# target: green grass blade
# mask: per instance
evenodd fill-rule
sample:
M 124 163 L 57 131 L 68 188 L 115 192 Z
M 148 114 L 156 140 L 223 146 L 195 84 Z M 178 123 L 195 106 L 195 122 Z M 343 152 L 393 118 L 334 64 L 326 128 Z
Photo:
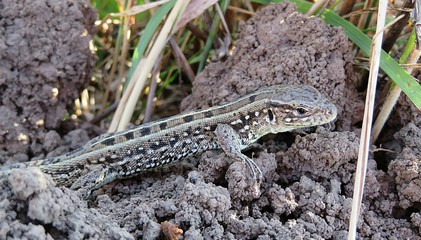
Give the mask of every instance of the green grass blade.
M 382 51 L 381 56 L 381 61 L 380 66 L 383 71 L 401 88 L 404 93 L 408 96 L 418 109 L 421 109 L 421 87 L 419 83 L 407 72 L 389 55 L 384 51 Z M 325 13 L 321 15 L 326 18 L 326 22 L 335 26 L 343 26 L 348 36 L 366 55 L 370 55 L 370 50 L 371 42 L 370 38 L 364 34 L 357 28 L 349 22 L 330 11 L 325 11 Z
M 125 85 L 127 85 L 132 76 L 150 41 L 153 35 L 157 30 L 158 27 L 163 20 L 167 15 L 170 10 L 172 9 L 175 4 L 176 0 L 173 0 L 160 6 L 157 10 L 146 26 L 144 31 L 133 54 L 132 59 L 132 65 L 129 70 L 128 75 L 128 80 Z
M 99 19 L 103 19 L 110 13 L 114 13 L 119 12 L 120 3 L 115 0 L 101 1 L 103 0 L 93 0 L 91 3 L 93 7 L 97 10 L 99 17 Z
M 412 51 L 416 46 L 416 34 L 415 29 L 413 29 L 407 41 L 407 43 L 405 47 L 399 60 L 399 63 L 402 64 L 407 63 L 408 58 Z
M 402 90 L 410 99 L 418 109 L 421 109 L 421 85 L 409 74 L 391 57 L 386 52 L 382 51 L 380 67 Z M 352 24 L 329 10 L 325 10 L 320 17 L 327 23 L 334 26 L 342 26 L 350 40 L 353 42 L 368 56 L 370 52 L 371 39 Z M 313 4 L 299 0 L 289 0 L 292 2 L 296 3 L 298 11 L 303 13 L 308 11 Z M 284 0 L 273 1 L 255 0 L 253 2 L 265 3 L 272 2 L 284 2 Z
M 204 49 L 202 53 L 202 58 L 199 64 L 198 71 L 197 69 L 197 74 L 199 74 L 204 68 L 207 61 L 208 56 L 213 44 L 213 42 L 218 32 L 220 21 L 220 16 L 216 13 L 213 18 L 213 21 L 210 30 Z M 230 0 L 222 0 L 220 4 L 221 11 L 224 13 L 226 10 L 230 2 Z

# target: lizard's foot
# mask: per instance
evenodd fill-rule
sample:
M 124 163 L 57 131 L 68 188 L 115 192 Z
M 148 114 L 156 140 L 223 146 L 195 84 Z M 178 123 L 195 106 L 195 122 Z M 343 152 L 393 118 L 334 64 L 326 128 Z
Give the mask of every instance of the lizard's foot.
M 259 167 L 258 166 L 253 160 L 244 155 L 243 156 L 245 157 L 242 157 L 243 162 L 247 167 L 250 171 L 252 177 L 254 181 L 259 182 L 261 182 L 263 178 L 263 174 Z

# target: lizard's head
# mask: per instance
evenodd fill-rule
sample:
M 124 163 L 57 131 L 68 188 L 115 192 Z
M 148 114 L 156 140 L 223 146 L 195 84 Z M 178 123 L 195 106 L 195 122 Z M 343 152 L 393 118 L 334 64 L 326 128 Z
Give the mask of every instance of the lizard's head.
M 284 88 L 280 88 L 269 100 L 267 109 L 264 110 L 265 115 L 265 119 L 269 124 L 270 128 L 269 131 L 274 133 L 287 131 L 298 128 L 315 126 L 331 122 L 337 117 L 337 108 L 324 96 L 320 92 L 314 88 L 309 86 L 295 86 L 291 85 Z

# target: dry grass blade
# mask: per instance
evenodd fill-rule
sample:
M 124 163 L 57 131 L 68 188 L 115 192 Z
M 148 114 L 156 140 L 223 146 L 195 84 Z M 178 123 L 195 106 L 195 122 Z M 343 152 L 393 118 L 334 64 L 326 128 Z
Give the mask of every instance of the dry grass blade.
M 382 47 L 386 52 L 390 52 L 395 45 L 397 40 L 401 35 L 400 33 L 404 31 L 404 29 L 408 24 L 408 23 L 410 16 L 411 11 L 408 11 L 404 9 L 412 8 L 414 7 L 414 3 L 410 0 L 405 0 L 401 7 L 402 8 L 397 9 L 400 20 L 390 28 L 385 36 L 384 41 Z
M 253 16 L 257 14 L 256 13 L 252 11 L 250 11 L 240 8 L 233 6 L 229 5 L 231 6 L 228 6 L 228 9 L 232 11 L 245 14 Z
M 395 106 L 402 91 L 397 85 L 393 84 L 392 88 L 389 91 L 384 102 L 381 110 L 373 126 L 372 140 L 374 143 L 377 139 L 383 127 L 391 113 L 394 106 Z M 421 51 L 419 49 L 413 48 L 413 50 L 408 58 L 407 63 L 411 64 L 412 63 L 416 63 L 419 59 L 421 55 Z M 414 68 L 410 67 L 411 68 L 407 68 L 408 73 L 411 74 Z
M 394 106 L 395 106 L 402 91 L 395 83 L 389 83 L 384 91 L 385 92 L 387 91 L 385 99 L 381 109 L 373 126 L 372 142 L 376 142 L 379 135 L 391 113 Z M 400 59 L 399 58 L 399 63 L 416 64 L 421 55 L 420 50 L 416 46 L 416 30 L 411 33 L 411 35 L 408 40 L 405 48 Z M 386 48 L 391 49 L 392 45 L 396 40 L 397 37 L 397 32 L 402 30 L 402 27 L 399 26 L 397 30 L 392 27 L 388 34 L 394 33 L 396 36 L 390 36 L 395 39 L 388 44 L 386 40 L 383 44 L 383 50 L 386 46 Z M 397 22 L 399 23 L 393 26 L 401 25 L 408 20 L 410 14 L 402 14 L 392 22 Z M 415 66 L 410 66 L 405 68 L 408 73 L 411 74 Z M 413 5 L 409 0 L 404 3 L 404 7 L 409 7 Z M 418 16 L 419 15 L 415 14 L 415 21 L 419 22 Z M 399 19 L 405 20 L 404 22 L 400 20 Z M 417 6 L 414 8 L 417 9 Z
M 377 19 L 377 24 L 376 33 L 374 37 L 370 55 L 370 71 L 368 87 L 367 91 L 363 123 L 361 134 L 357 166 L 354 188 L 351 213 L 349 226 L 348 239 L 351 240 L 356 239 L 357 225 L 361 207 L 364 186 L 368 161 L 371 136 L 371 127 L 373 118 L 375 94 L 376 90 L 378 73 L 380 66 L 380 61 L 381 47 L 383 38 L 383 34 L 387 10 L 387 0 L 379 0 L 379 9 Z
M 219 26 L 219 24 L 221 20 L 219 13 L 217 16 L 216 14 L 212 20 L 212 23 L 209 32 L 209 34 L 202 52 L 201 57 L 201 58 L 198 69 L 197 68 L 197 73 L 200 73 L 204 68 L 213 43 L 215 38 L 216 38 Z M 229 4 L 229 0 L 222 0 L 220 4 L 222 11 L 225 12 Z
M 228 39 L 229 43 L 226 45 L 228 46 L 230 45 L 232 41 L 231 36 L 231 34 L 227 23 L 225 19 L 224 14 L 221 9 L 219 5 L 217 5 L 216 3 L 215 8 L 218 14 L 221 19 L 221 23 L 226 33 L 226 35 Z
M 159 78 L 160 64 L 162 60 L 162 56 L 160 56 L 157 60 L 154 67 L 152 74 L 150 87 L 148 95 L 146 107 L 145 112 L 144 123 L 149 122 L 151 119 L 152 115 L 153 101 L 155 97 L 155 93 L 157 85 L 157 78 Z
M 357 28 L 358 27 L 360 29 L 364 29 L 364 26 L 366 23 L 368 15 L 368 13 L 364 13 L 366 14 L 361 14 L 361 16 L 358 22 Z M 370 8 L 371 5 L 372 7 L 372 0 L 366 0 L 363 8 L 364 11 Z
M 421 85 L 411 76 L 389 55 L 386 52 L 382 51 L 381 58 L 381 63 L 380 65 L 382 69 L 403 91 L 417 108 L 421 109 L 421 94 L 419 94 L 421 91 Z M 370 52 L 371 41 L 367 35 L 348 21 L 345 20 L 334 13 L 328 9 L 322 13 L 321 17 L 328 23 L 334 26 L 339 26 L 343 27 L 349 39 L 357 45 L 363 53 L 368 55 Z M 300 0 L 289 0 L 292 2 L 296 3 L 300 12 L 307 12 L 311 8 L 311 4 L 307 2 Z
M 204 11 L 210 7 L 218 2 L 217 0 L 191 0 L 189 4 L 185 13 L 183 14 L 175 28 L 174 27 L 173 32 L 175 32 L 186 25 L 187 23 L 201 15 Z
M 101 104 L 101 111 L 103 111 L 107 103 L 110 94 L 113 90 L 114 80 L 116 73 L 117 65 L 120 65 L 119 71 L 120 71 L 118 78 L 119 82 L 121 81 L 122 77 L 122 65 L 124 68 L 124 62 L 126 61 L 126 57 L 128 49 L 128 35 L 129 31 L 128 30 L 130 17 L 124 17 L 123 22 L 122 31 L 119 32 L 117 43 L 113 55 L 112 64 L 109 75 L 106 77 L 105 81 L 107 84 Z M 114 90 L 116 98 L 116 102 L 118 102 L 120 97 L 120 93 L 117 87 Z M 132 2 L 128 0 L 126 8 L 130 8 L 132 3 Z M 108 19 L 113 14 L 109 14 L 105 19 Z M 104 19 L 102 22 L 105 23 Z M 119 52 L 121 48 L 121 53 Z
M 195 76 L 194 72 L 188 62 L 188 61 L 185 56 L 181 49 L 178 45 L 173 36 L 169 39 L 169 43 L 171 47 L 172 53 L 178 65 L 181 66 L 181 67 L 183 71 L 191 82 L 193 82 L 195 78 Z
M 347 14 L 351 12 L 356 2 L 356 0 L 346 0 L 342 2 L 341 8 L 339 14 L 340 15 L 342 16 Z
M 399 64 L 403 67 L 403 68 L 408 70 L 411 69 L 411 71 L 415 69 L 420 69 L 421 67 L 421 63 L 414 62 L 414 63 Z
M 417 0 L 415 1 L 416 5 L 415 7 L 414 18 L 416 23 L 415 26 L 415 30 L 416 32 L 418 49 L 420 49 L 421 47 L 421 12 L 421 1 Z
M 326 3 L 330 1 L 328 0 L 324 0 L 320 1 L 316 1 L 312 6 L 309 11 L 305 14 L 305 16 L 309 17 L 314 13 L 315 13 L 317 9 L 318 9 Z
M 110 132 L 114 132 L 116 130 L 124 130 L 129 123 L 140 95 L 146 83 L 149 74 L 154 66 L 156 61 L 164 48 L 173 28 L 177 23 L 179 18 L 184 11 L 189 1 L 177 1 L 167 19 L 151 49 L 148 55 L 140 61 L 124 94 L 118 107 L 109 130 Z
M 159 6 L 170 1 L 171 0 L 161 0 L 161 1 L 150 3 L 143 4 L 141 5 L 137 5 L 132 7 L 126 11 L 122 13 L 111 13 L 110 16 L 115 17 L 125 17 L 135 15 L 148 10 Z M 130 0 L 129 2 L 131 2 Z
M 119 73 L 118 77 L 119 85 L 121 83 L 125 73 L 124 68 L 125 70 L 126 63 L 125 65 L 126 59 L 126 58 L 129 48 L 129 41 L 130 35 L 129 31 L 130 21 L 131 16 L 125 16 L 124 19 L 123 30 L 122 47 L 119 62 Z M 120 100 L 120 92 L 117 92 L 116 99 L 117 101 Z M 128 1 L 128 7 L 131 7 L 130 3 L 132 2 Z

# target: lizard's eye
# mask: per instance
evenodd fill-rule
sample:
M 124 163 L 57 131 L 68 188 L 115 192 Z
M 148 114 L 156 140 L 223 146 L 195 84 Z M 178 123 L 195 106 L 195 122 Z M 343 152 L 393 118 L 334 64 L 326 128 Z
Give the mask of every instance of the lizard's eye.
M 307 109 L 303 108 L 299 107 L 301 108 L 297 108 L 297 112 L 300 114 L 304 114 L 307 113 Z

